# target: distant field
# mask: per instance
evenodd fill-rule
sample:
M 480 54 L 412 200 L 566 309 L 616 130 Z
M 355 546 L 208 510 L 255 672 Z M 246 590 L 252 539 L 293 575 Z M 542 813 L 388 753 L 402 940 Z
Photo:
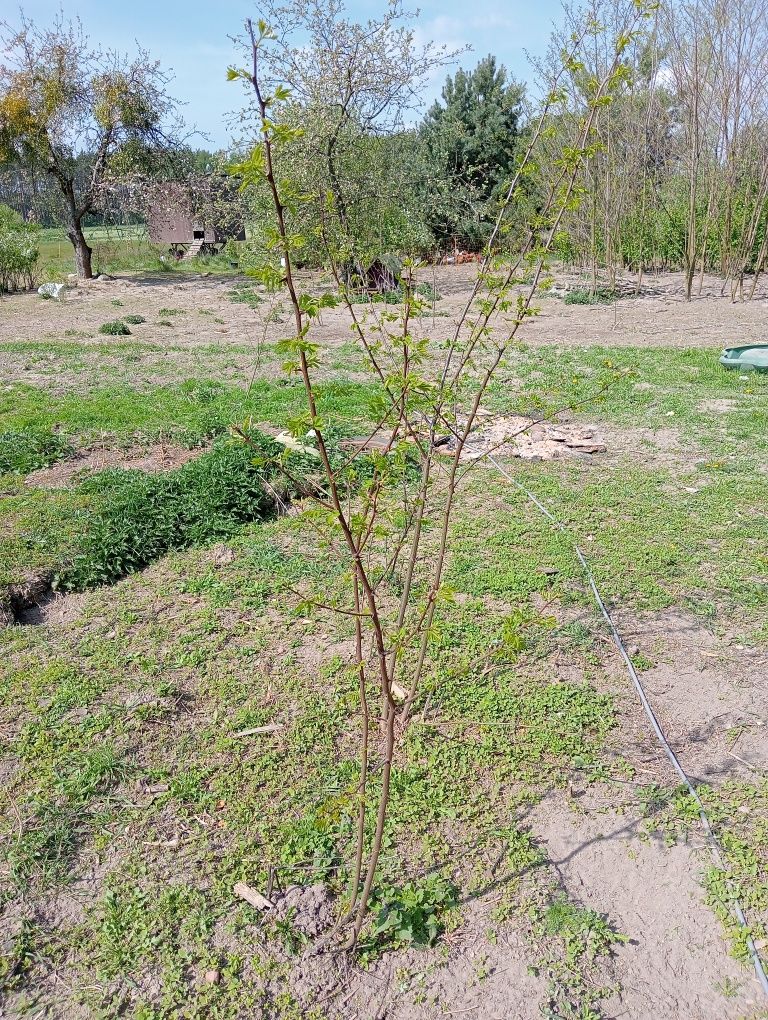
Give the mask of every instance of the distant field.
M 150 243 L 145 225 L 116 225 L 108 227 L 100 226 L 85 228 L 85 235 L 94 252 L 93 259 L 93 272 L 170 271 L 176 268 L 176 263 L 161 258 L 165 253 L 164 247 Z M 75 271 L 74 251 L 63 228 L 46 228 L 40 231 L 40 251 L 39 274 L 42 279 L 59 278 Z M 230 271 L 229 260 L 214 257 L 204 257 L 197 260 L 197 266 L 213 272 Z
M 126 259 L 134 261 L 138 258 L 152 257 L 154 253 L 143 225 L 125 225 L 110 227 L 99 226 L 86 228 L 84 232 L 89 243 L 94 249 L 95 267 L 103 268 L 116 261 Z M 43 228 L 40 233 L 40 268 L 46 275 L 65 274 L 75 271 L 74 251 L 63 228 Z

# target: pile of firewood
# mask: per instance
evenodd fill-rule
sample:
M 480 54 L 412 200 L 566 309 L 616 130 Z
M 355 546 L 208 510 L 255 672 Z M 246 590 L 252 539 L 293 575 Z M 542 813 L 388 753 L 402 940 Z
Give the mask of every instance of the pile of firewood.
M 459 265 L 482 261 L 482 254 L 464 251 L 457 251 L 453 253 L 443 256 L 440 260 L 440 265 Z

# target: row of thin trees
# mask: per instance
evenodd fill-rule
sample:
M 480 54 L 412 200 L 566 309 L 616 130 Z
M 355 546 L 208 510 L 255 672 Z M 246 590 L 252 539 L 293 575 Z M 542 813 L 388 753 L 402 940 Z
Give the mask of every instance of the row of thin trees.
M 688 298 L 701 291 L 705 272 L 718 272 L 730 297 L 752 297 L 768 256 L 768 5 L 759 0 L 679 0 L 657 9 L 652 27 L 631 41 L 629 69 L 623 89 L 601 108 L 597 128 L 598 137 L 580 179 L 580 193 L 555 244 L 562 259 L 591 273 L 592 286 L 615 286 L 618 271 L 634 271 L 639 288 L 648 269 L 682 269 Z M 582 117 L 595 83 L 610 57 L 604 27 L 616 28 L 618 2 L 606 0 L 593 6 L 591 39 L 572 68 L 541 153 L 544 163 L 559 151 L 559 139 L 572 120 Z M 571 22 L 554 41 L 548 60 L 555 62 L 578 18 L 572 13 Z

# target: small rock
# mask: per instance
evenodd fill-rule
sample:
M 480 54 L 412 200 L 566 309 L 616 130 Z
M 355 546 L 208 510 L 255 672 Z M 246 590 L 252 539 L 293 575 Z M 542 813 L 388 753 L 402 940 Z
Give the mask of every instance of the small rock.
M 96 279 L 99 282 L 106 282 L 113 281 L 114 277 L 107 274 L 102 273 L 97 276 Z
M 639 647 L 636 645 L 632 645 L 627 648 L 627 654 L 631 657 L 638 655 L 640 651 Z
M 49 282 L 40 286 L 37 291 L 38 295 L 44 298 L 53 298 L 57 300 L 62 300 L 66 289 L 65 284 L 61 283 L 55 283 Z
M 204 979 L 207 984 L 215 985 L 219 984 L 221 979 L 221 975 L 220 971 L 216 969 L 205 971 Z

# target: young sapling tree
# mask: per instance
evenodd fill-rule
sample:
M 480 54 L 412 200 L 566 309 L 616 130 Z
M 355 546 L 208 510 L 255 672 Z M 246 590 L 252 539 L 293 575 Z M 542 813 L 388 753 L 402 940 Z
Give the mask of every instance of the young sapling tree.
M 578 201 L 577 184 L 595 143 L 596 116 L 626 79 L 623 55 L 651 10 L 634 1 L 628 7 L 605 72 L 586 85 L 588 100 L 541 191 L 541 201 L 521 232 L 518 215 L 527 205 L 527 178 L 540 173 L 534 158 L 539 141 L 564 98 L 562 77 L 577 68 L 584 35 L 576 32 L 546 95 L 540 115 L 506 187 L 470 299 L 441 342 L 434 342 L 415 327 L 426 306 L 417 290 L 418 264 L 406 261 L 402 277 L 403 300 L 399 308 L 355 306 L 340 265 L 344 255 L 327 236 L 327 259 L 336 280 L 336 293 L 316 294 L 302 287 L 293 266 L 305 240 L 295 229 L 302 202 L 313 200 L 276 172 L 276 153 L 289 154 L 299 129 L 280 118 L 290 90 L 270 76 L 264 56 L 277 35 L 265 21 L 246 23 L 252 58 L 250 68 L 230 68 L 228 77 L 249 83 L 259 114 L 259 140 L 246 160 L 232 168 L 245 188 L 269 188 L 276 225 L 267 259 L 253 274 L 269 287 L 285 291 L 292 310 L 293 330 L 280 344 L 288 370 L 302 379 L 307 409 L 291 426 L 298 452 L 312 439 L 323 475 L 303 510 L 303 520 L 348 567 L 346 594 L 309 592 L 304 600 L 319 611 L 335 611 L 354 621 L 354 665 L 358 681 L 360 716 L 360 778 L 349 794 L 349 806 L 356 819 L 349 900 L 336 930 L 341 945 L 350 949 L 360 936 L 380 860 L 398 744 L 419 702 L 441 610 L 453 599 L 445 578 L 457 488 L 475 462 L 464 457 L 467 440 L 477 425 L 481 403 L 525 320 L 535 313 L 533 299 L 546 271 L 548 251 L 566 212 Z M 323 307 L 342 302 L 367 369 L 379 390 L 371 409 L 370 435 L 337 453 L 331 443 L 333 421 L 319 413 L 315 373 L 323 353 L 312 329 Z M 511 221 L 520 244 L 513 250 L 504 250 Z M 281 462 L 289 475 L 294 454 L 289 445 Z M 248 443 L 248 422 L 234 430 Z M 331 215 L 335 196 L 324 196 Z

